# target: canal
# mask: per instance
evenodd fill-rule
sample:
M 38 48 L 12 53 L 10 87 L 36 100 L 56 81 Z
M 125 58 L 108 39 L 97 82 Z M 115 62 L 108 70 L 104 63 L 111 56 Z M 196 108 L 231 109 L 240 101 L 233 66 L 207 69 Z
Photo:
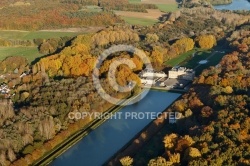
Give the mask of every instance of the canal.
M 218 5 L 214 6 L 215 9 L 222 10 L 224 9 L 229 10 L 250 10 L 250 2 L 246 0 L 233 0 L 231 4 L 222 5 Z
M 120 149 L 127 143 L 139 132 L 147 125 L 152 121 L 155 114 L 161 112 L 175 101 L 181 94 L 159 91 L 151 90 L 141 101 L 132 105 L 126 106 L 121 109 L 121 110 L 114 114 L 113 118 L 106 121 L 101 125 L 97 128 L 91 132 L 80 141 L 65 152 L 51 163 L 50 165 L 55 166 L 81 165 L 92 166 L 100 166 L 104 163 L 110 158 Z M 133 111 L 133 113 L 138 116 L 131 116 Z

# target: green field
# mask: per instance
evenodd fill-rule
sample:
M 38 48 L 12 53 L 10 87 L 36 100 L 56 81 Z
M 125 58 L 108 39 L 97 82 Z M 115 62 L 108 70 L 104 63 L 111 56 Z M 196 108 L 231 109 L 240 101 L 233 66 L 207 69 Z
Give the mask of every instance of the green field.
M 133 25 L 137 25 L 148 26 L 153 25 L 158 22 L 157 20 L 142 18 L 128 17 L 122 16 L 122 19 L 124 19 L 126 23 Z
M 165 12 L 172 12 L 178 10 L 178 4 L 156 4 L 156 5 L 160 11 Z
M 196 51 L 194 50 L 190 50 L 192 51 L 187 51 L 189 52 L 183 53 L 183 54 L 178 56 L 178 57 L 172 59 L 166 62 L 166 65 L 173 67 L 180 64 L 181 62 L 185 61 L 188 57 L 192 56 L 192 54 Z
M 195 68 L 201 60 L 205 60 L 207 58 L 211 55 L 211 51 L 199 51 L 197 52 L 196 52 L 194 57 L 192 57 L 192 55 L 184 61 L 179 65 L 184 66 L 188 68 Z
M 37 58 L 43 56 L 43 54 L 40 54 L 38 51 L 37 47 L 0 47 L 0 60 L 4 60 L 6 57 L 11 56 L 21 56 L 27 58 L 29 62 L 31 62 L 35 60 Z
M 7 39 L 20 39 L 25 40 L 30 39 L 41 38 L 43 39 L 54 38 L 66 36 L 75 36 L 81 33 L 73 32 L 57 32 L 39 31 L 33 31 L 35 32 L 29 31 L 4 31 L 0 30 L 0 38 Z
M 208 63 L 201 65 L 195 69 L 196 73 L 196 75 L 200 75 L 203 70 L 210 67 L 211 66 L 215 66 L 220 62 L 224 55 L 227 55 L 224 53 L 216 53 L 216 54 L 209 59 L 208 58 Z
M 30 40 L 38 38 L 46 39 L 50 38 L 54 38 L 66 36 L 75 36 L 79 34 L 80 33 L 68 32 L 57 32 L 37 31 L 32 32 L 26 31 L 4 31 L 0 30 L 0 38 L 6 39 L 23 40 Z M 34 60 L 38 57 L 44 56 L 43 55 L 39 53 L 37 47 L 0 47 L 0 60 L 2 60 L 9 56 L 22 56 L 28 59 L 29 62 L 35 61 Z
M 194 70 L 196 70 L 196 74 L 198 75 L 205 69 L 211 66 L 213 66 L 217 65 L 225 54 L 225 53 L 216 52 L 213 56 L 208 59 L 207 59 L 213 52 L 206 50 L 199 49 L 198 51 L 194 49 L 195 50 L 190 51 L 179 56 L 166 62 L 166 65 L 173 67 L 178 65 L 193 69 L 196 67 L 198 67 Z M 199 63 L 201 60 L 205 60 L 206 58 L 208 61 L 208 63 L 199 65 Z M 195 55 L 193 58 L 193 53 L 195 53 Z M 222 51 L 224 50 L 219 50 Z

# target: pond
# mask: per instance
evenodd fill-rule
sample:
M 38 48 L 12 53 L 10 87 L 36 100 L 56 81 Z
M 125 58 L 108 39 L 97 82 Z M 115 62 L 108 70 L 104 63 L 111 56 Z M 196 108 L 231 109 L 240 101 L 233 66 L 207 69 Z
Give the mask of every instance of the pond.
M 222 5 L 218 5 L 214 6 L 215 9 L 222 10 L 224 9 L 229 10 L 250 10 L 250 2 L 246 0 L 233 0 L 231 4 Z
M 99 166 L 103 164 L 132 139 L 139 132 L 154 119 L 145 117 L 129 118 L 126 114 L 131 112 L 140 113 L 145 113 L 149 112 L 154 113 L 161 113 L 166 108 L 174 102 L 181 94 L 159 91 L 151 90 L 141 101 L 132 105 L 125 106 L 113 116 L 120 118 L 113 118 L 108 120 L 91 132 L 75 145 L 73 146 L 52 162 L 51 166 L 67 166 L 71 165 L 73 166 L 78 165 L 95 166 Z M 119 116 L 114 116 L 119 113 Z

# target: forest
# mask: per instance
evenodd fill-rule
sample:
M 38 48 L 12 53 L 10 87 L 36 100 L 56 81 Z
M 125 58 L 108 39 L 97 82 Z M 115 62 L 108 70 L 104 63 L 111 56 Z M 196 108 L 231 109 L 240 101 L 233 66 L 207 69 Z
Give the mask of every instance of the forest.
M 180 100 L 176 101 L 168 111 L 181 112 L 184 118 L 179 122 L 178 121 L 175 129 L 175 133 L 165 135 L 162 139 L 165 151 L 158 157 L 149 161 L 148 165 L 162 164 L 199 166 L 204 165 L 250 165 L 250 148 L 249 144 L 250 138 L 249 136 L 250 128 L 249 110 L 250 106 L 249 89 L 250 85 L 249 72 L 249 55 L 248 50 L 249 44 L 249 26 L 243 26 L 240 30 L 234 31 L 228 39 L 235 51 L 224 56 L 220 63 L 215 67 L 211 67 L 203 71 L 201 75 L 195 80 L 189 92 L 183 96 Z M 136 165 L 140 163 L 138 161 Z
M 30 5 L 16 5 L 10 6 L 10 2 L 6 2 L 5 6 L 0 9 L 0 28 L 7 30 L 30 30 L 53 29 L 68 28 L 86 26 L 106 26 L 111 25 L 115 23 L 122 23 L 123 21 L 111 11 L 106 10 L 102 12 L 89 11 L 79 10 L 82 8 L 77 4 L 71 4 L 59 3 L 58 1 L 42 0 L 33 0 L 35 1 L 30 1 Z
M 120 17 L 114 14 L 113 10 L 130 11 L 143 12 L 147 12 L 146 8 L 147 9 L 157 9 L 157 6 L 150 4 L 130 4 L 128 0 L 121 0 L 117 1 L 109 0 L 102 0 L 98 1 L 90 0 L 62 0 L 58 1 L 42 0 L 30 0 L 26 2 L 22 1 L 14 0 L 16 1 L 1 1 L 0 7 L 0 29 L 9 30 L 30 30 L 53 29 L 72 28 L 76 27 L 77 28 L 84 26 L 96 26 L 103 27 L 124 22 Z M 94 6 L 99 7 L 99 10 L 91 9 L 87 9 Z
M 145 50 L 146 54 L 150 59 L 155 69 L 160 69 L 164 66 L 164 62 L 183 53 L 193 49 L 195 44 L 199 47 L 207 47 L 201 43 L 211 43 L 211 47 L 215 45 L 216 41 L 214 35 L 206 35 L 198 36 L 194 39 L 187 37 L 177 40 L 171 45 L 166 43 L 164 48 L 158 41 L 159 37 L 155 34 L 148 34 L 141 38 L 139 33 L 130 27 L 120 26 L 113 26 L 94 34 L 90 34 L 80 35 L 71 40 L 67 38 L 63 41 L 69 41 L 70 45 L 61 45 L 62 40 L 49 39 L 45 40 L 36 40 L 33 42 L 40 46 L 41 51 L 50 53 L 31 65 L 21 56 L 16 64 L 17 57 L 10 57 L 1 62 L 0 73 L 7 76 L 0 81 L 6 83 L 11 89 L 11 100 L 5 98 L 3 94 L 1 103 L 5 106 L 1 108 L 1 125 L 2 144 L 1 159 L 2 165 L 19 165 L 29 165 L 41 157 L 47 152 L 51 150 L 65 138 L 71 135 L 93 120 L 91 119 L 85 119 L 78 121 L 68 119 L 67 114 L 71 111 L 92 112 L 96 111 L 101 112 L 108 110 L 112 105 L 104 100 L 97 94 L 92 81 L 92 73 L 95 62 L 99 53 L 109 46 L 114 44 L 125 43 L 133 43 L 142 47 L 158 43 L 157 45 L 153 45 L 151 49 Z M 112 62 L 118 58 L 125 58 L 130 59 L 136 64 L 136 68 L 132 70 L 126 66 L 120 66 L 117 70 L 116 77 L 118 84 L 123 86 L 128 84 L 132 80 L 137 82 L 138 86 L 132 91 L 137 94 L 140 90 L 140 80 L 136 73 L 143 69 L 143 64 L 136 54 L 131 54 L 124 52 L 117 55 L 113 55 L 111 59 L 105 61 L 100 69 L 103 88 L 111 95 L 122 99 L 132 94 L 126 93 L 117 93 L 108 82 L 106 78 L 109 66 Z M 29 73 L 21 78 L 21 73 Z M 54 50 L 59 50 L 59 52 L 53 54 Z M 43 45 L 49 45 L 47 48 Z
M 166 66 L 166 62 L 196 48 L 207 50 L 211 49 L 223 41 L 225 49 L 235 50 L 224 56 L 219 65 L 204 70 L 201 75 L 196 78 L 189 92 L 173 104 L 169 111 L 176 111 L 182 113 L 184 117 L 177 125 L 176 130 L 171 134 L 166 134 L 162 139 L 163 145 L 163 152 L 147 161 L 134 159 L 135 165 L 168 165 L 249 165 L 249 130 L 249 88 L 250 84 L 249 75 L 249 48 L 250 42 L 249 15 L 225 11 L 225 12 L 218 11 L 208 8 L 199 7 L 190 9 L 184 8 L 178 11 L 169 13 L 162 17 L 162 23 L 147 27 L 120 25 L 112 25 L 94 34 L 84 34 L 71 38 L 36 39 L 32 41 L 45 56 L 39 58 L 30 64 L 24 57 L 9 57 L 0 62 L 0 83 L 6 83 L 11 90 L 9 97 L 1 93 L 0 124 L 0 165 L 31 165 L 70 136 L 94 120 L 89 118 L 78 120 L 72 120 L 67 117 L 68 113 L 72 111 L 89 112 L 103 112 L 112 107 L 110 103 L 102 99 L 97 93 L 92 81 L 92 73 L 97 58 L 103 51 L 113 45 L 120 44 L 129 44 L 143 50 L 151 61 L 154 68 L 160 70 Z M 123 99 L 136 93 L 140 92 L 140 80 L 137 73 L 145 67 L 136 53 L 121 52 L 113 55 L 102 64 L 100 71 L 101 86 L 111 95 Z M 13 17 L 1 19 L 0 23 L 6 28 L 29 28 L 30 22 L 34 29 L 46 26 L 56 28 L 59 23 L 65 26 L 82 24 L 85 22 L 80 20 L 86 18 L 75 12 L 79 3 L 90 3 L 86 1 L 75 1 L 64 1 L 55 9 L 53 5 L 58 5 L 57 1 L 52 1 L 52 7 L 43 8 L 41 4 L 37 9 L 41 13 L 33 11 L 34 18 L 27 18 L 25 11 L 20 22 L 11 21 L 23 9 L 30 5 L 19 7 L 12 11 Z M 106 76 L 110 63 L 118 58 L 124 58 L 131 59 L 137 66 L 132 70 L 125 65 L 119 66 L 115 75 L 117 82 L 121 85 L 125 85 L 134 80 L 138 84 L 132 92 L 122 93 L 115 91 Z M 92 17 L 98 17 L 97 25 L 107 21 L 114 23 L 120 20 L 108 11 L 100 16 L 88 14 L 88 21 L 93 21 Z M 128 157 L 123 160 L 123 165 L 128 164 L 132 159 Z M 58 17 L 58 22 L 50 22 L 49 17 Z M 8 8 L 4 8 L 0 10 L 4 14 L 9 13 Z M 105 4 L 111 1 L 99 1 Z M 36 0 L 31 3 L 42 3 Z M 48 10 L 53 11 L 45 16 Z M 62 15 L 64 9 L 68 11 Z

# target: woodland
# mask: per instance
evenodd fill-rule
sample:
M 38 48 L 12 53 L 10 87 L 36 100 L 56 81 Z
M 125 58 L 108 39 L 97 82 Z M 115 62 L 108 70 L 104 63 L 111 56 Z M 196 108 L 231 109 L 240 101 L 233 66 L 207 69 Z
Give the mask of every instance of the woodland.
M 120 18 L 113 15 L 110 11 L 106 11 L 100 15 L 87 13 L 87 25 L 111 25 L 94 34 L 84 34 L 71 38 L 36 39 L 31 42 L 38 47 L 39 51 L 47 55 L 37 59 L 30 64 L 24 57 L 9 57 L 0 62 L 0 83 L 8 85 L 11 89 L 10 96 L 1 95 L 0 120 L 0 165 L 31 165 L 73 134 L 94 120 L 89 118 L 78 120 L 72 120 L 67 117 L 68 113 L 73 111 L 88 112 L 104 112 L 113 106 L 99 96 L 93 84 L 92 75 L 96 60 L 103 51 L 113 45 L 122 44 L 129 44 L 143 50 L 149 58 L 155 70 L 161 70 L 166 67 L 166 62 L 196 48 L 207 50 L 211 49 L 217 45 L 233 51 L 223 57 L 218 65 L 204 70 L 201 75 L 197 76 L 189 92 L 183 95 L 181 99 L 175 102 L 168 111 L 182 112 L 184 119 L 176 124 L 177 126 L 173 133 L 165 133 L 161 141 L 162 147 L 157 156 L 149 156 L 148 160 L 144 159 L 133 159 L 133 156 L 121 159 L 122 165 L 148 165 L 250 165 L 249 133 L 250 129 L 249 108 L 250 81 L 249 77 L 250 59 L 249 51 L 250 41 L 250 28 L 249 23 L 250 15 L 226 11 L 217 11 L 210 8 L 196 7 L 192 8 L 183 8 L 175 12 L 164 14 L 160 23 L 146 27 L 122 25 L 113 25 L 113 23 L 120 22 Z M 59 24 L 64 26 L 81 25 L 85 24 L 84 17 L 70 13 L 78 11 L 79 4 L 96 3 L 95 1 L 51 1 L 51 7 L 44 8 L 41 3 L 33 14 L 24 12 L 20 20 L 14 16 L 21 14 L 19 10 L 30 11 L 24 9 L 42 1 L 34 0 L 28 5 L 16 8 L 10 11 L 9 7 L 4 7 L 0 11 L 0 18 L 5 14 L 4 19 L 0 19 L 0 26 L 7 29 L 15 29 L 58 28 Z M 101 84 L 107 93 L 113 96 L 122 99 L 140 92 L 140 80 L 137 74 L 145 67 L 136 53 L 120 52 L 105 60 L 100 69 Z M 121 93 L 114 90 L 106 77 L 110 64 L 118 58 L 129 58 L 137 65 L 132 71 L 127 65 L 119 65 L 115 76 L 118 83 L 123 86 L 132 81 L 137 81 L 137 86 L 130 93 Z M 109 1 L 98 1 L 98 6 L 114 8 L 120 5 L 111 5 Z M 4 6 L 6 1 L 1 1 L 0 5 Z M 55 22 L 50 22 L 50 17 L 54 18 Z M 27 16 L 34 15 L 33 19 Z M 10 13 L 12 17 L 6 16 Z M 57 8 L 52 7 L 57 4 Z M 21 77 L 23 73 L 28 73 Z

